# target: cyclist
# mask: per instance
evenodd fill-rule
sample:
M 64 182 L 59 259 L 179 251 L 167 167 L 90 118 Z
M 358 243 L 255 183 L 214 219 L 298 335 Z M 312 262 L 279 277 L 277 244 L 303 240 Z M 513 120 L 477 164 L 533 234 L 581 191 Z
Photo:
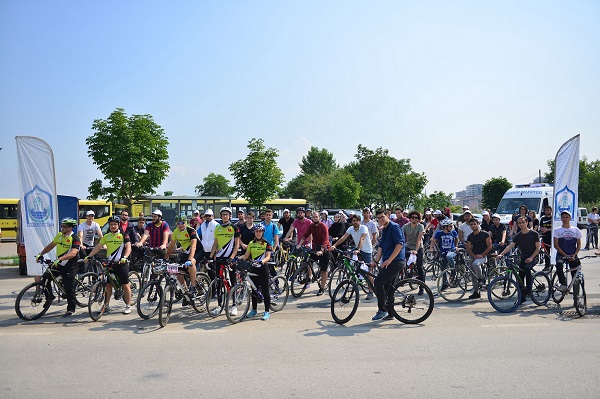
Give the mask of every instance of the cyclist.
M 598 228 L 600 219 L 600 215 L 598 215 L 598 207 L 593 207 L 587 217 L 588 223 L 588 233 L 587 233 L 589 237 L 587 237 L 585 249 L 589 250 L 591 244 L 592 248 L 598 249 Z
M 94 221 L 95 215 L 94 210 L 88 210 L 86 213 L 86 221 L 80 224 L 77 228 L 77 234 L 81 240 L 81 244 L 80 248 L 81 254 L 84 257 L 89 254 L 94 246 L 94 242 L 95 238 L 101 239 L 103 235 L 100 227 L 98 223 Z
M 455 266 L 454 258 L 456 257 L 456 249 L 458 245 L 458 234 L 453 228 L 453 224 L 450 219 L 446 218 L 439 223 L 439 230 L 435 232 L 434 236 L 431 239 L 431 243 L 429 251 L 432 253 L 439 244 L 439 255 L 441 259 L 441 270 L 444 271 L 447 267 L 454 268 Z M 447 288 L 447 281 L 443 281 L 442 290 Z
M 265 226 L 265 231 L 263 237 L 272 247 L 272 251 L 277 251 L 279 244 L 279 236 L 281 233 L 276 224 L 272 221 L 273 215 L 273 211 L 270 209 L 266 209 L 264 213 L 265 218 L 261 225 Z
M 296 231 L 298 241 L 300 241 L 305 234 L 308 228 L 312 224 L 311 220 L 305 217 L 305 211 L 304 207 L 298 207 L 296 211 L 296 217 L 285 237 L 283 241 L 290 241 L 293 235 L 294 231 Z M 306 241 L 304 241 L 305 246 L 310 247 L 310 240 Z
M 563 265 L 566 261 L 570 269 L 579 266 L 580 262 L 577 256 L 581 248 L 581 241 L 582 235 L 579 229 L 570 225 L 571 215 L 569 211 L 561 211 L 561 219 L 562 225 L 554 230 L 554 246 L 557 252 L 556 259 L 556 271 L 560 284 L 559 291 L 566 292 L 567 288 Z M 570 272 L 574 276 L 577 270 L 574 270 Z
M 258 275 L 250 277 L 257 289 L 261 291 L 264 299 L 265 310 L 262 319 L 267 321 L 270 317 L 270 300 L 268 268 L 267 263 L 270 260 L 272 249 L 271 245 L 263 238 L 265 230 L 265 225 L 257 225 L 254 230 L 254 239 L 248 245 L 248 249 L 240 259 L 243 260 L 251 259 L 255 265 L 250 272 Z M 257 314 L 257 310 L 258 300 L 256 296 L 252 294 L 252 310 L 248 313 L 246 317 L 251 318 Z
M 518 225 L 517 220 L 520 217 L 524 217 L 526 218 L 528 223 L 527 224 L 528 229 L 532 229 L 533 227 L 533 218 L 532 220 L 528 213 L 528 209 L 525 205 L 521 205 L 519 208 L 519 212 L 515 215 L 513 215 L 512 222 L 511 232 L 511 236 L 513 236 L 517 233 L 520 232 L 521 227 Z
M 525 281 L 526 285 L 525 287 L 521 287 L 522 293 L 522 298 L 521 303 L 525 302 L 528 295 L 531 294 L 532 284 L 532 269 L 537 263 L 537 258 L 540 248 L 540 242 L 539 235 L 535 230 L 530 230 L 528 226 L 529 222 L 525 216 L 519 216 L 517 219 L 518 228 L 521 230 L 515 236 L 512 242 L 498 255 L 501 257 L 508 253 L 515 244 L 521 249 L 521 258 L 519 266 L 519 273 L 521 281 Z
M 378 302 L 378 311 L 372 319 L 374 321 L 383 319 L 387 320 L 392 318 L 389 312 L 388 306 L 393 306 L 393 304 L 386 304 L 387 294 L 384 287 L 386 283 L 390 282 L 397 277 L 405 262 L 405 249 L 404 251 L 405 238 L 401 228 L 398 224 L 391 222 L 388 216 L 382 209 L 376 211 L 376 217 L 381 227 L 381 238 L 377 254 L 374 260 L 377 263 L 381 262 L 381 269 L 374 281 L 375 294 Z
M 317 296 L 323 295 L 327 281 L 329 263 L 330 259 L 330 253 L 326 250 L 329 248 L 330 244 L 327 226 L 321 221 L 318 213 L 314 212 L 312 215 L 312 222 L 308 227 L 303 236 L 298 235 L 301 237 L 297 247 L 301 247 L 304 242 L 312 242 L 312 247 L 316 252 L 311 255 L 312 260 L 319 263 L 319 267 L 321 272 L 321 285 L 317 293 Z M 311 267 L 309 270 L 309 277 L 312 277 Z
M 547 254 L 548 255 L 550 254 L 551 243 L 552 239 L 552 226 L 553 222 L 552 207 L 548 205 L 544 207 L 544 214 L 540 218 L 540 230 L 542 241 L 545 247 Z M 548 272 L 552 269 L 551 263 L 550 256 L 549 256 L 545 256 L 545 266 L 543 270 L 544 272 Z
M 236 225 L 239 229 L 240 233 L 240 252 L 244 254 L 247 249 L 248 244 L 254 239 L 254 230 L 256 226 L 254 223 L 255 213 L 251 211 L 245 215 L 245 219 L 244 223 Z
M 191 283 L 189 290 L 185 281 L 184 275 L 178 274 L 177 277 L 184 288 L 192 297 L 196 292 L 195 282 L 196 280 L 196 261 L 194 257 L 196 251 L 198 239 L 196 230 L 186 225 L 186 217 L 181 215 L 174 218 L 177 226 L 172 235 L 172 239 L 169 246 L 166 251 L 165 260 L 168 260 L 175 247 L 178 242 L 181 247 L 181 252 L 179 255 L 177 262 L 187 268 Z M 183 306 L 187 305 L 187 298 L 182 301 Z
M 481 265 L 485 263 L 487 259 L 486 255 L 492 250 L 492 243 L 490 235 L 486 232 L 480 229 L 479 222 L 476 218 L 471 218 L 469 222 L 472 232 L 467 238 L 467 250 L 471 258 L 471 261 L 469 267 L 478 279 L 479 284 L 473 284 L 474 288 L 474 292 L 467 299 L 480 299 L 479 285 L 484 283 L 485 279 L 483 278 Z
M 67 299 L 67 310 L 64 316 L 70 316 L 74 314 L 76 310 L 75 295 L 75 277 L 77 273 L 77 261 L 79 258 L 79 253 L 81 242 L 79 236 L 72 231 L 77 226 L 77 222 L 71 218 L 63 218 L 60 225 L 61 231 L 54 238 L 36 257 L 37 262 L 47 253 L 56 247 L 56 259 L 53 264 L 58 270 L 63 279 L 63 282 Z M 48 278 L 48 291 L 53 292 L 50 284 L 52 280 Z M 51 295 L 51 301 L 54 299 Z
M 408 215 L 410 222 L 406 224 L 402 227 L 406 242 L 406 251 L 416 257 L 416 265 L 419 280 L 425 282 L 425 273 L 423 267 L 423 253 L 422 240 L 424 233 L 424 227 L 421 221 L 421 214 L 417 211 L 413 210 Z M 422 289 L 420 286 L 419 294 L 423 293 Z
M 218 271 L 221 265 L 231 265 L 234 258 L 237 254 L 239 246 L 240 236 L 239 229 L 232 224 L 231 219 L 232 211 L 230 207 L 223 207 L 220 211 L 222 222 L 215 227 L 214 232 L 214 242 L 210 254 L 210 258 L 215 260 L 215 271 Z M 230 281 L 235 284 L 236 278 L 235 269 L 232 265 L 229 272 Z M 234 306 L 231 310 L 232 315 L 237 315 L 237 308 Z
M 372 220 L 371 210 L 367 206 L 362 210 L 363 218 L 361 224 L 366 226 L 368 229 L 372 247 L 376 244 L 378 230 L 377 225 L 374 220 Z
M 290 230 L 293 223 L 295 219 L 294 218 L 290 216 L 290 212 L 287 208 L 283 210 L 283 217 L 279 219 L 278 224 L 279 229 L 284 232 L 280 235 L 284 238 L 286 237 L 289 230 Z M 295 235 L 295 231 L 294 230 L 293 235 Z
M 481 230 L 490 233 L 491 227 L 493 223 L 491 219 L 490 214 L 488 211 L 484 210 L 482 213 L 482 221 L 480 226 Z
M 490 232 L 492 239 L 492 245 L 495 252 L 503 250 L 506 245 L 507 227 L 506 225 L 500 223 L 500 214 L 492 214 L 492 224 L 490 227 Z
M 328 228 L 328 230 L 333 222 L 332 220 L 328 218 L 328 212 L 327 210 L 323 210 L 319 212 L 321 220 Z
M 129 270 L 127 260 L 131 252 L 131 245 L 129 236 L 121 232 L 119 228 L 121 221 L 120 217 L 117 216 L 108 218 L 109 231 L 85 258 L 86 262 L 106 245 L 108 261 L 112 271 L 121 283 L 123 290 L 123 299 L 126 305 L 123 314 L 127 314 L 131 313 L 131 304 L 132 295 L 129 280 Z M 105 297 L 105 313 L 111 312 L 109 304 L 112 293 L 112 285 L 109 281 L 106 286 Z
M 197 249 L 196 254 L 196 258 L 197 262 L 203 259 L 208 258 L 212 250 L 215 240 L 215 228 L 220 224 L 213 219 L 214 215 L 212 209 L 207 209 L 204 213 L 204 222 L 202 223 L 197 231 L 200 240 L 201 246 Z
M 148 223 L 145 228 L 144 234 L 141 238 L 135 245 L 139 247 L 143 246 L 146 241 L 149 237 L 149 246 L 153 248 L 159 248 L 160 256 L 164 257 L 165 251 L 167 247 L 169 236 L 171 231 L 167 222 L 162 220 L 162 213 L 158 208 L 152 212 L 152 222 Z
M 343 243 L 348 237 L 352 237 L 357 249 L 354 252 L 355 255 L 360 255 L 363 262 L 371 268 L 373 267 L 372 262 L 372 245 L 369 236 L 369 231 L 366 225 L 361 224 L 360 215 L 355 214 L 350 218 L 352 226 L 348 228 L 344 235 L 331 246 L 329 250 L 332 251 Z M 374 296 L 372 291 L 370 289 L 365 300 L 371 300 Z M 368 279 L 371 279 L 370 275 Z
M 473 232 L 470 226 L 470 221 L 473 217 L 471 211 L 468 209 L 463 213 L 464 223 L 460 224 L 458 228 L 458 232 L 459 244 L 462 247 L 466 248 L 468 236 Z

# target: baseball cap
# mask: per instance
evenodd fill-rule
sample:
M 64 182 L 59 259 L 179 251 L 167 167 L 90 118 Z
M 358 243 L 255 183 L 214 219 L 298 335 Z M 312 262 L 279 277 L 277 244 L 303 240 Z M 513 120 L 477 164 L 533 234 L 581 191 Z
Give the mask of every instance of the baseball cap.
M 286 209 L 283 210 L 283 213 L 287 213 L 286 212 L 290 213 L 290 210 L 286 208 Z
M 482 214 L 482 216 L 489 215 L 489 212 L 487 211 L 483 211 Z
M 466 209 L 463 214 L 470 213 L 468 214 L 472 214 L 470 210 L 468 209 Z
M 94 211 L 92 210 L 90 210 L 86 212 L 86 216 L 91 215 L 95 215 Z
M 199 214 L 200 214 L 200 211 L 199 210 L 195 210 L 193 213 L 194 215 Z
M 319 213 L 322 214 L 328 215 L 328 211 L 327 210 L 323 210 Z
M 570 212 L 566 210 L 562 210 L 564 211 L 561 211 L 561 215 L 564 214 L 569 214 L 567 215 L 572 216 Z
M 213 213 L 212 209 L 208 209 L 203 213 L 206 215 L 213 215 Z
M 162 216 L 162 212 L 158 209 L 154 210 L 152 213 L 153 215 L 157 215 Z
M 461 208 L 464 210 L 466 210 L 470 209 L 469 206 L 465 205 Z
M 442 214 L 440 210 L 435 210 L 433 213 L 433 215 L 440 215 Z

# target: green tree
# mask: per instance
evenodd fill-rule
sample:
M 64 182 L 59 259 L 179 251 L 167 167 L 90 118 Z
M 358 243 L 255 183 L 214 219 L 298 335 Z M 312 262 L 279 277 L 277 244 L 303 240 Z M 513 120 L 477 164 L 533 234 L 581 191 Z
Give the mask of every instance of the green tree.
M 210 174 L 203 179 L 203 184 L 195 186 L 196 193 L 201 196 L 206 196 L 227 197 L 232 195 L 235 193 L 235 189 L 229 185 L 230 181 L 220 174 L 216 174 L 211 172 Z
M 426 207 L 430 207 L 436 210 L 442 210 L 446 207 L 449 207 L 451 203 L 452 195 L 440 191 L 436 191 L 428 196 L 422 195 L 417 199 L 413 202 L 413 208 L 421 213 Z
M 361 145 L 357 147 L 356 160 L 345 166 L 345 170 L 351 174 L 362 187 L 359 202 L 363 205 L 379 207 L 393 207 L 397 205 L 407 206 L 417 199 L 423 190 L 427 182 L 425 175 L 413 171 L 409 159 L 397 159 L 387 154 L 388 150 L 380 147 L 375 150 L 371 150 Z
M 342 170 L 337 170 L 329 175 L 329 184 L 331 188 L 331 196 L 333 200 L 333 207 L 340 208 L 352 208 L 357 206 L 360 196 L 362 188 L 360 184 L 354 178 L 349 172 Z
M 501 177 L 495 177 L 488 180 L 483 184 L 482 191 L 482 200 L 481 202 L 482 208 L 488 208 L 492 209 L 496 209 L 505 192 L 513 186 L 505 177 L 499 176 Z
M 306 156 L 303 157 L 299 165 L 301 168 L 301 173 L 305 175 L 324 175 L 329 174 L 339 168 L 335 161 L 333 154 L 326 149 L 320 150 L 312 145 Z
M 173 191 L 164 191 L 164 196 L 171 196 L 173 195 Z
M 249 153 L 245 159 L 236 161 L 229 166 L 236 183 L 236 191 L 238 195 L 248 200 L 250 206 L 257 207 L 263 204 L 268 200 L 272 199 L 279 191 L 281 185 L 284 181 L 284 176 L 276 161 L 278 154 L 277 150 L 273 148 L 266 148 L 263 139 L 252 138 L 248 144 Z
M 300 174 L 291 179 L 285 187 L 281 189 L 279 195 L 283 198 L 306 198 L 307 186 L 310 181 L 310 177 L 303 174 Z
M 106 198 L 112 201 L 121 199 L 129 209 L 135 198 L 149 194 L 154 194 L 156 189 L 165 178 L 169 170 L 167 146 L 168 140 L 162 128 L 154 122 L 151 115 L 133 115 L 128 117 L 123 109 L 117 108 L 106 120 L 98 119 L 93 122 L 92 129 L 96 133 L 86 138 L 88 154 L 105 178 L 106 186 L 101 179 L 93 180 L 88 189 L 89 199 L 100 198 Z

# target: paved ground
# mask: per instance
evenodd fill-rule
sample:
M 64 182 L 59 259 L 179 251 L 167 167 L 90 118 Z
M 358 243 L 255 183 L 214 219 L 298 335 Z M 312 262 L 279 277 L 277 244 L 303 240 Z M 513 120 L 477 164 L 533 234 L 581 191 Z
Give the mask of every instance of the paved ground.
M 529 304 L 508 315 L 495 312 L 485 300 L 450 304 L 438 299 L 432 316 L 423 324 L 411 326 L 393 322 L 372 323 L 370 319 L 377 309 L 375 303 L 362 301 L 356 316 L 347 325 L 341 326 L 332 322 L 327 297 L 316 297 L 314 288 L 306 297 L 290 301 L 284 310 L 275 314 L 270 321 L 250 320 L 232 326 L 224 316 L 214 319 L 177 307 L 168 326 L 161 330 L 156 319 L 144 321 L 135 315 L 110 314 L 93 323 L 84 311 L 69 319 L 61 318 L 65 305 L 55 306 L 40 321 L 26 323 L 15 317 L 14 306 L 16 295 L 31 279 L 17 276 L 17 267 L 0 267 L 0 351 L 2 358 L 0 377 L 0 398 L 65 398 L 126 396 L 132 398 L 195 396 L 221 398 L 236 396 L 278 398 L 346 397 L 430 397 L 453 398 L 522 397 L 535 398 L 598 397 L 600 343 L 600 258 L 584 260 L 590 315 L 576 319 L 570 300 L 542 307 Z

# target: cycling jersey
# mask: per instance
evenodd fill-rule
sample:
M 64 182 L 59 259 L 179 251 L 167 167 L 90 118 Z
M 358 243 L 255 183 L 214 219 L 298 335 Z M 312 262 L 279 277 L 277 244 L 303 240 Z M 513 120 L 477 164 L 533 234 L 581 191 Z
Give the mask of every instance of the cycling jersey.
M 179 243 L 185 254 L 189 254 L 191 244 L 192 240 L 197 240 L 197 235 L 196 230 L 191 227 L 187 226 L 184 230 L 175 229 L 172 235 L 172 240 Z
M 66 254 L 73 248 L 79 250 L 81 243 L 80 239 L 78 235 L 71 232 L 68 236 L 61 233 L 58 233 L 53 240 L 56 245 L 56 255 L 57 259 Z M 75 257 L 66 261 L 61 261 L 61 266 L 77 264 L 78 256 Z
M 158 247 L 162 245 L 163 241 L 163 235 L 165 231 L 170 232 L 170 229 L 168 223 L 162 220 L 160 224 L 161 225 L 157 226 L 152 222 L 148 223 L 145 228 L 149 235 L 149 247 Z
M 118 262 L 123 256 L 125 247 L 125 243 L 130 242 L 130 238 L 124 234 L 120 231 L 113 233 L 109 231 L 106 235 L 103 236 L 99 243 L 107 246 L 107 253 L 109 262 Z
M 258 240 L 252 240 L 248 245 L 248 251 L 250 252 L 250 256 L 252 260 L 259 261 L 263 260 L 267 251 L 272 252 L 272 246 L 265 240 L 256 241 Z
M 234 249 L 235 243 L 235 238 L 240 236 L 239 229 L 230 223 L 225 224 L 220 224 L 215 227 L 214 235 L 217 242 L 217 250 L 215 256 L 218 257 L 231 257 Z

